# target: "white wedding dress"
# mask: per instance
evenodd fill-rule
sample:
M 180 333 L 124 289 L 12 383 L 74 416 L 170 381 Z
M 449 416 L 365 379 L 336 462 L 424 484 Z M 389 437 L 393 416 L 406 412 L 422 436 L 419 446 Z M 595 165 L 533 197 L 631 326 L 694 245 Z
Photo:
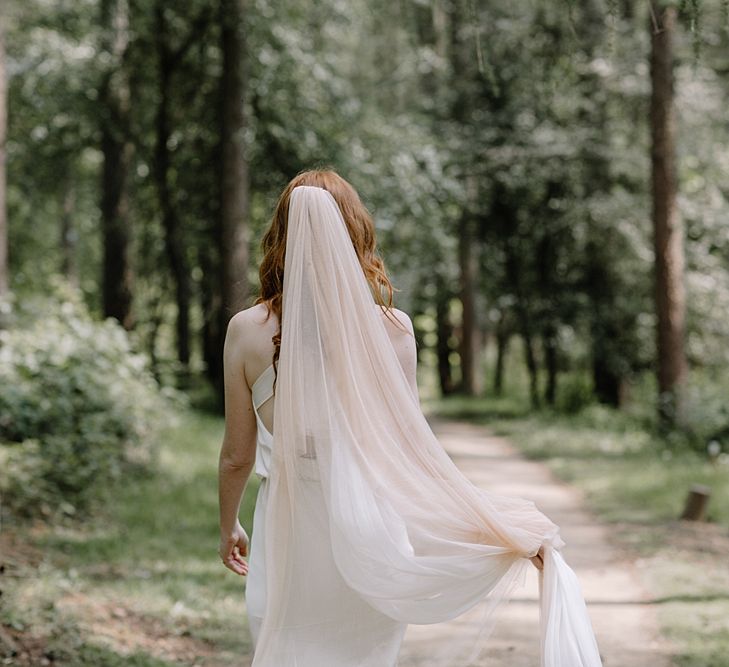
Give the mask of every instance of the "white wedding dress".
M 539 573 L 541 667 L 601 667 L 602 663 L 577 577 L 562 557 L 559 528 L 530 501 L 477 488 L 454 464 L 430 428 L 396 354 L 335 197 L 322 187 L 296 186 L 289 194 L 282 300 L 281 348 L 277 365 L 273 435 L 265 429 L 257 410 L 271 395 L 275 368 L 267 368 L 251 389 L 258 424 L 256 471 L 262 478 L 254 519 L 246 596 L 250 626 L 255 644 L 253 667 L 394 667 L 407 624 L 444 623 L 482 605 L 486 612 L 477 629 L 486 639 L 495 622 L 494 610 L 511 595 L 532 565 L 528 558 L 544 548 L 544 569 Z
M 307 523 L 303 531 L 309 538 L 302 545 L 299 556 L 304 563 L 312 594 L 311 600 L 302 600 L 302 618 L 307 620 L 297 632 L 297 664 L 326 667 L 360 665 L 391 667 L 397 663 L 397 656 L 407 624 L 396 621 L 373 609 L 349 588 L 338 573 L 329 544 L 326 510 L 320 484 L 312 479 L 305 502 L 307 511 L 302 513 Z M 266 566 L 264 549 L 266 516 L 273 437 L 264 424 L 258 411 L 262 404 L 273 397 L 274 367 L 269 365 L 256 380 L 251 388 L 253 405 L 257 423 L 257 444 L 255 470 L 260 479 L 254 515 L 246 590 L 246 602 L 249 625 L 255 649 L 266 603 Z M 362 627 L 377 628 L 376 632 L 362 633 Z

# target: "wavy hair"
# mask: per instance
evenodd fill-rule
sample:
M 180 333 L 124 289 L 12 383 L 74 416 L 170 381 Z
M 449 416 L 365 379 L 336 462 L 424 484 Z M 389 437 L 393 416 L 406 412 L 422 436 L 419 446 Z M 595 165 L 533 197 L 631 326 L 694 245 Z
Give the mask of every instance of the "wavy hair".
M 274 346 L 273 364 L 275 373 L 274 388 L 277 376 L 277 364 L 280 352 L 282 320 L 282 299 L 286 242 L 290 193 L 295 187 L 303 185 L 320 187 L 329 191 L 338 205 L 365 276 L 372 290 L 376 302 L 397 326 L 404 328 L 397 317 L 392 318 L 393 293 L 398 290 L 392 285 L 387 275 L 383 261 L 378 254 L 374 221 L 353 186 L 333 170 L 324 168 L 302 171 L 287 184 L 279 198 L 269 227 L 262 239 L 263 258 L 259 269 L 260 293 L 253 305 L 264 303 L 267 308 L 266 322 L 273 311 L 278 317 L 279 329 L 272 339 Z

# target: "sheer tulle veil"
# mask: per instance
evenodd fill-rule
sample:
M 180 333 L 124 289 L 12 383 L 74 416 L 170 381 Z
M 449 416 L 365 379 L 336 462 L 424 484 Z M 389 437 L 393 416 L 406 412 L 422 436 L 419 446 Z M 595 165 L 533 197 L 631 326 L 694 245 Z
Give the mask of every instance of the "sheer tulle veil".
M 475 486 L 458 470 L 433 433 L 405 377 L 334 197 L 321 186 L 296 186 L 290 196 L 283 285 L 281 345 L 277 369 L 274 438 L 265 538 L 267 602 L 253 665 L 271 667 L 294 665 L 302 641 L 301 618 L 315 619 L 328 614 L 357 620 L 362 637 L 377 636 L 377 617 L 409 624 L 430 624 L 450 620 L 482 603 L 485 610 L 480 626 L 482 639 L 491 632 L 495 610 L 522 581 L 531 557 L 544 545 L 544 571 L 539 573 L 542 667 L 598 667 L 602 662 L 578 580 L 559 552 L 564 545 L 557 526 L 529 500 L 490 493 Z M 330 551 L 339 575 L 362 604 L 340 609 L 321 597 L 308 563 L 324 551 Z M 331 633 L 316 640 L 336 644 L 339 639 Z M 331 664 L 350 665 L 344 654 Z M 311 531 L 313 515 L 322 530 Z M 377 610 L 378 615 L 363 613 L 364 608 Z

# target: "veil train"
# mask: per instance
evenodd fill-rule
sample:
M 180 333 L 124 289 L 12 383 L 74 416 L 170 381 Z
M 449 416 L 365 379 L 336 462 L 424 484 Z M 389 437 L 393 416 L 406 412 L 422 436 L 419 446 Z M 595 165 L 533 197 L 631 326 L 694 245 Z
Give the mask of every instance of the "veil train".
M 270 484 L 265 533 L 266 605 L 253 663 L 254 667 L 343 667 L 347 665 L 385 667 L 383 647 L 390 637 L 400 637 L 406 624 L 430 624 L 450 620 L 484 602 L 487 612 L 479 630 L 487 637 L 494 622 L 493 612 L 511 593 L 532 565 L 528 559 L 544 545 L 544 570 L 539 572 L 541 667 L 599 667 L 602 663 L 578 579 L 559 551 L 564 545 L 557 526 L 529 500 L 491 493 L 475 486 L 457 468 L 434 435 L 400 365 L 335 199 L 325 188 L 300 185 L 292 190 L 289 208 L 283 288 L 281 348 L 278 362 Z

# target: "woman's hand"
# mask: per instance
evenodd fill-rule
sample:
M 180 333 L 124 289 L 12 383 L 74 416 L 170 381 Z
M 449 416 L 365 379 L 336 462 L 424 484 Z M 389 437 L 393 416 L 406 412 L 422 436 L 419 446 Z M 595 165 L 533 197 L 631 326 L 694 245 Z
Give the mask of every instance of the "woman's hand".
M 542 571 L 544 566 L 543 553 L 544 555 L 544 548 L 542 545 L 536 555 L 530 558 L 530 560 L 535 566 L 538 570 Z
M 244 576 L 248 574 L 248 564 L 244 557 L 248 555 L 249 539 L 247 534 L 239 522 L 237 522 L 231 534 L 221 534 L 219 549 L 219 554 L 225 566 L 237 574 Z

